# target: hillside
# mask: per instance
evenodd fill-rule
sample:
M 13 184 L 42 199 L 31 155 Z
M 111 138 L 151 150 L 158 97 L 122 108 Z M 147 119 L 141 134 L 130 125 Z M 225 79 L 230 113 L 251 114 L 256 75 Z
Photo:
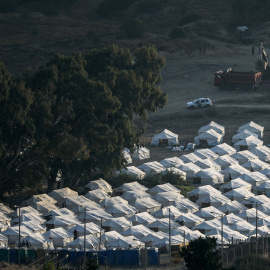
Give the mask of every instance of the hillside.
M 35 71 L 40 65 L 46 63 L 53 53 L 69 54 L 74 51 L 84 52 L 96 47 L 103 47 L 113 42 L 132 49 L 142 45 L 155 45 L 161 52 L 176 53 L 190 53 L 197 50 L 204 50 L 208 47 L 207 42 L 204 38 L 230 39 L 227 33 L 228 23 L 230 19 L 231 10 L 229 5 L 224 9 L 223 1 L 217 0 L 213 6 L 212 1 L 178 1 L 170 0 L 165 3 L 157 0 L 135 1 L 126 9 L 117 13 L 113 16 L 98 16 L 98 9 L 102 0 L 78 0 L 62 8 L 55 14 L 45 15 L 44 7 L 37 11 L 29 5 L 19 6 L 15 12 L 0 14 L 0 33 L 1 37 L 0 44 L 0 58 L 6 65 L 11 73 L 16 76 Z M 141 20 L 145 27 L 145 33 L 143 37 L 139 38 L 128 39 L 121 30 L 121 26 L 128 17 Z M 178 26 L 180 21 L 188 15 L 199 16 L 193 23 L 184 24 L 188 34 L 182 39 L 171 39 L 169 35 L 173 28 Z

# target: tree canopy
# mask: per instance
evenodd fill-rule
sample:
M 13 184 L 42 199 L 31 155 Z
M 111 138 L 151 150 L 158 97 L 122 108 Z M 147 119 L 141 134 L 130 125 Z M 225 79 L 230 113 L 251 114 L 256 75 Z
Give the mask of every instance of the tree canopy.
M 221 254 L 219 250 L 217 250 L 217 239 L 213 237 L 208 237 L 204 238 L 200 237 L 193 240 L 187 246 L 182 248 L 180 252 L 182 258 L 184 258 L 186 267 L 190 270 L 215 270 L 222 269 L 222 265 L 220 261 Z
M 3 64 L 0 65 L 1 104 L 2 108 L 0 136 L 1 143 L 0 161 L 0 172 L 3 191 L 9 191 L 20 190 L 26 187 L 38 188 L 44 179 L 48 180 L 50 187 L 55 181 L 58 172 L 60 169 L 68 187 L 74 185 L 80 181 L 85 181 L 97 176 L 103 177 L 114 169 L 120 169 L 124 163 L 122 152 L 125 146 L 132 149 L 144 131 L 148 113 L 154 113 L 165 106 L 167 101 L 167 96 L 159 87 L 161 80 L 161 71 L 165 64 L 165 60 L 154 47 L 143 47 L 136 49 L 133 54 L 127 49 L 120 48 L 115 44 L 104 48 L 91 50 L 87 54 L 75 53 L 68 56 L 57 54 L 45 65 L 41 67 L 33 76 L 24 80 L 13 80 Z M 139 125 L 135 125 L 134 121 L 135 116 L 140 119 Z

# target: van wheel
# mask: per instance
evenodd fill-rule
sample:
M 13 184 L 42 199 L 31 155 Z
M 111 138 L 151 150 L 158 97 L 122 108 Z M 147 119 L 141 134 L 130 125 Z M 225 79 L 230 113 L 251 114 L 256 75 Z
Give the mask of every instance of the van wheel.
M 193 110 L 195 107 L 194 106 L 190 106 L 189 109 Z

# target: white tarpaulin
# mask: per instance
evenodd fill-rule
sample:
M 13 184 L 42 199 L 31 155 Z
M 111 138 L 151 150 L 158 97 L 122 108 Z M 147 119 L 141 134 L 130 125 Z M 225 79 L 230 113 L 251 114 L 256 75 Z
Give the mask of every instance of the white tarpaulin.
M 239 141 L 234 144 L 234 148 L 238 151 L 245 150 L 251 150 L 259 146 L 261 146 L 263 145 L 263 141 L 252 135 L 248 137 Z
M 258 157 L 248 150 L 242 150 L 244 151 L 239 151 L 236 153 L 230 156 L 233 158 L 238 161 L 240 165 L 241 165 L 251 160 L 258 159 Z
M 213 121 L 210 122 L 210 123 L 206 125 L 201 127 L 198 131 L 198 134 L 201 134 L 211 129 L 218 133 L 222 135 L 225 135 L 225 127 L 221 125 L 216 123 Z
M 178 139 L 178 135 L 166 129 L 164 131 L 158 134 L 154 135 L 153 139 L 152 137 L 151 145 L 153 145 L 157 146 L 165 144 L 168 145 L 178 145 L 179 143 Z
M 239 133 L 238 133 L 232 137 L 232 142 L 233 144 L 250 136 L 251 135 L 257 137 L 258 137 L 258 135 L 246 129 L 244 130 Z
M 223 143 L 223 135 L 222 135 L 218 133 L 215 130 L 211 129 L 210 129 L 205 132 L 198 135 L 199 136 L 194 137 L 194 142 L 197 146 L 199 145 L 203 145 L 207 144 L 209 146 L 213 146 L 217 145 L 221 143 Z
M 226 143 L 222 143 L 222 144 L 214 146 L 215 147 L 211 148 L 212 151 L 220 156 L 225 155 L 231 155 L 237 152 L 236 151 L 233 147 L 232 147 Z
M 257 124 L 252 121 L 248 123 L 243 125 L 242 127 L 241 125 L 237 131 L 237 133 L 239 133 L 245 130 L 246 129 L 258 135 L 258 138 L 262 138 L 263 136 L 264 127 L 261 126 Z

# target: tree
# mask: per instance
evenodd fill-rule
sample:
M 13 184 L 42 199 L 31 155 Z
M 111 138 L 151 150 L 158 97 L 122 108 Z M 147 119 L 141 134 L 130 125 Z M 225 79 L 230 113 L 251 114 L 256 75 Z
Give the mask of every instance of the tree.
M 220 251 L 216 249 L 217 247 L 217 239 L 213 237 L 208 237 L 204 238 L 200 237 L 196 239 L 189 242 L 190 243 L 180 251 L 181 257 L 185 259 L 186 267 L 190 270 L 213 270 L 222 269 L 222 265 L 220 262 L 221 256 Z
M 2 192 L 21 190 L 26 187 L 36 188 L 40 187 L 43 180 L 47 178 L 49 185 L 49 190 L 53 188 L 58 172 L 62 171 L 62 176 L 67 186 L 71 187 L 97 177 L 105 177 L 114 169 L 119 169 L 124 166 L 124 159 L 122 153 L 125 146 L 131 149 L 137 144 L 147 122 L 147 114 L 164 107 L 167 101 L 167 96 L 159 87 L 161 79 L 161 70 L 165 64 L 164 58 L 160 56 L 154 47 L 142 47 L 135 50 L 133 54 L 127 49 L 121 49 L 115 44 L 99 50 L 95 49 L 90 51 L 85 55 L 74 53 L 69 56 L 56 55 L 35 74 L 24 82 L 12 80 L 4 66 L 0 67 L 1 105 L 4 113 L 1 119 L 0 147 Z M 135 125 L 134 116 L 138 117 Z

